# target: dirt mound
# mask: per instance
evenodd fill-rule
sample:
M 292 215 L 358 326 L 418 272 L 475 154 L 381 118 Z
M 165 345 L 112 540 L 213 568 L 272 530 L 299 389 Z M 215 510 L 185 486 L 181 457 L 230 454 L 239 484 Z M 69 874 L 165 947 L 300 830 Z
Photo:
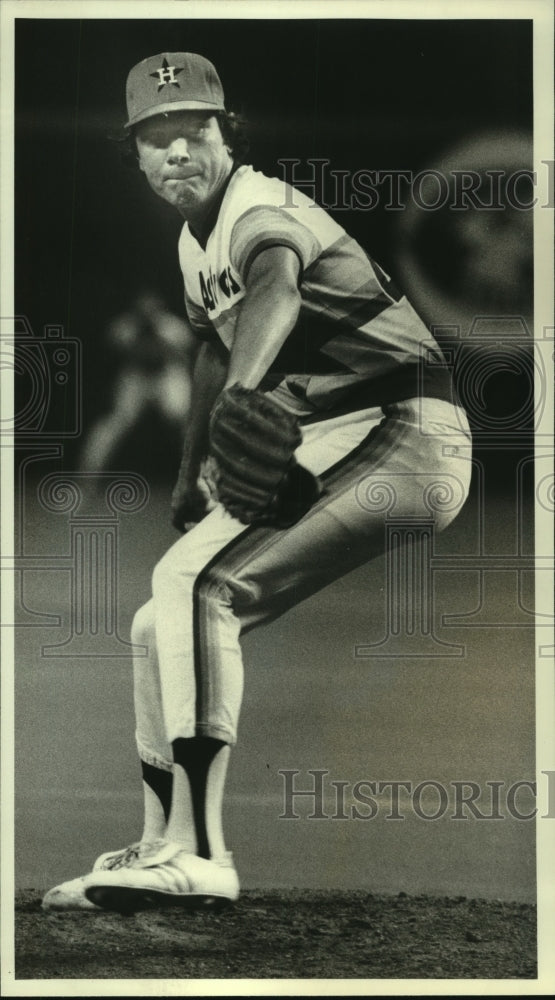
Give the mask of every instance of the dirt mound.
M 426 978 L 534 978 L 536 974 L 536 916 L 534 905 L 457 897 L 377 896 L 364 892 L 246 891 L 236 905 L 219 912 L 198 911 L 192 914 L 176 908 L 139 913 L 129 916 L 101 912 L 63 913 L 42 912 L 38 895 L 33 889 L 19 893 L 16 903 L 16 979 L 112 979 L 297 978 L 309 979 Z

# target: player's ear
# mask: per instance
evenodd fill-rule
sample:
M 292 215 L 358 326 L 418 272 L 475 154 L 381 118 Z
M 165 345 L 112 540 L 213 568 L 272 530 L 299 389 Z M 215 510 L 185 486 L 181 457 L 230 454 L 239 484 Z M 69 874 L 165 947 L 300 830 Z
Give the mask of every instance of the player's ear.
M 141 153 L 141 144 L 139 140 L 139 136 L 137 134 L 137 130 L 133 129 L 131 133 L 130 140 L 131 145 L 133 149 L 134 156 L 136 164 L 141 171 L 144 172 L 145 168 L 143 164 Z
M 146 171 L 142 160 L 141 153 L 138 143 L 135 140 L 135 152 L 136 162 L 139 169 L 143 172 Z

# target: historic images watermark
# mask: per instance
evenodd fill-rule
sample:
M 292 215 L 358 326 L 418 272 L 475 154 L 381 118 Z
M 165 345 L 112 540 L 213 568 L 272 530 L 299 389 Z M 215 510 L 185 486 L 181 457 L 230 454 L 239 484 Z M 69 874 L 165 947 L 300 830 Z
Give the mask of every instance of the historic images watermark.
M 520 779 L 510 783 L 505 780 L 477 781 L 466 779 L 443 782 L 432 778 L 416 781 L 409 779 L 332 779 L 328 769 L 309 769 L 304 773 L 297 769 L 282 768 L 277 773 L 282 780 L 282 810 L 278 818 L 286 820 L 371 820 L 380 816 L 391 821 L 403 821 L 411 815 L 428 822 L 446 818 L 454 821 L 477 820 L 499 821 L 510 819 L 521 821 L 534 820 L 538 815 L 537 798 L 539 793 L 536 780 Z M 547 777 L 547 808 L 540 818 L 555 819 L 555 771 L 541 771 Z
M 412 206 L 426 212 L 436 211 L 446 208 L 457 212 L 469 210 L 488 211 L 529 211 L 540 203 L 539 188 L 547 187 L 547 201 L 540 205 L 544 208 L 555 208 L 553 189 L 555 160 L 542 160 L 545 170 L 545 178 L 539 178 L 537 171 L 521 168 L 512 170 L 500 169 L 488 169 L 481 171 L 474 169 L 454 168 L 447 171 L 430 167 L 418 171 L 403 169 L 343 169 L 332 166 L 329 158 L 309 158 L 304 162 L 296 158 L 283 158 L 278 160 L 283 179 L 290 187 L 285 188 L 283 208 L 296 208 L 295 190 L 300 190 L 312 201 L 329 211 L 371 211 L 380 207 L 388 211 L 401 212 Z

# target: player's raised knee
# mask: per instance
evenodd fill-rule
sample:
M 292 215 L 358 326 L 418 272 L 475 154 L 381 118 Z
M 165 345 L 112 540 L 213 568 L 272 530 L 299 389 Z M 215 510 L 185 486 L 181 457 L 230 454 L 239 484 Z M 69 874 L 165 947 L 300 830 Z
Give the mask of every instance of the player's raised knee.
M 154 641 L 154 634 L 155 630 L 153 601 L 151 600 L 137 610 L 134 616 L 131 628 L 131 641 L 133 645 L 148 645 Z
M 155 596 L 162 593 L 169 587 L 182 594 L 192 592 L 198 572 L 194 567 L 193 557 L 189 558 L 182 547 L 178 557 L 171 548 L 157 563 L 152 574 L 152 591 Z

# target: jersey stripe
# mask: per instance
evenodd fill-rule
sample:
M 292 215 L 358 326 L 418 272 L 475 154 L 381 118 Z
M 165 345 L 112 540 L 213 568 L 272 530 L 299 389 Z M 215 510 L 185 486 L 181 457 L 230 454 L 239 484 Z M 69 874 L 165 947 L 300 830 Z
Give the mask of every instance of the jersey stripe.
M 297 245 L 291 240 L 283 236 L 272 236 L 259 241 L 249 252 L 246 259 L 243 270 L 245 283 L 247 283 L 250 269 L 254 261 L 261 252 L 272 247 L 282 246 L 292 249 L 296 254 L 300 263 L 299 284 L 301 283 L 304 266 L 302 256 Z
M 257 252 L 258 245 L 261 241 L 274 240 L 274 245 L 282 244 L 293 247 L 298 254 L 304 270 L 320 254 L 322 247 L 316 236 L 305 226 L 299 223 L 291 213 L 283 209 L 265 205 L 252 207 L 243 213 L 236 221 L 232 231 L 230 243 L 230 257 L 232 265 L 245 280 L 250 266 Z
M 406 392 L 419 384 L 430 394 L 445 399 L 446 373 L 445 362 L 427 327 L 383 270 L 355 240 L 351 238 L 333 218 L 299 191 L 287 193 L 284 183 L 245 166 L 238 168 L 227 188 L 215 226 L 203 251 L 185 227 L 179 246 L 187 296 L 205 315 L 231 352 L 249 269 L 257 255 L 268 247 L 282 245 L 296 251 L 304 269 L 300 276 L 301 307 L 298 322 L 271 368 L 270 377 L 280 376 L 281 402 L 298 415 L 313 418 L 316 406 L 328 413 L 348 392 L 347 375 L 352 375 L 353 392 L 358 392 L 360 376 L 365 376 L 370 398 L 380 398 L 380 379 L 387 378 L 387 399 L 392 391 Z M 420 364 L 431 368 L 424 379 L 413 378 Z M 341 380 L 334 386 L 333 375 Z M 266 334 L 261 323 L 261 339 Z M 391 374 L 398 368 L 398 379 Z

